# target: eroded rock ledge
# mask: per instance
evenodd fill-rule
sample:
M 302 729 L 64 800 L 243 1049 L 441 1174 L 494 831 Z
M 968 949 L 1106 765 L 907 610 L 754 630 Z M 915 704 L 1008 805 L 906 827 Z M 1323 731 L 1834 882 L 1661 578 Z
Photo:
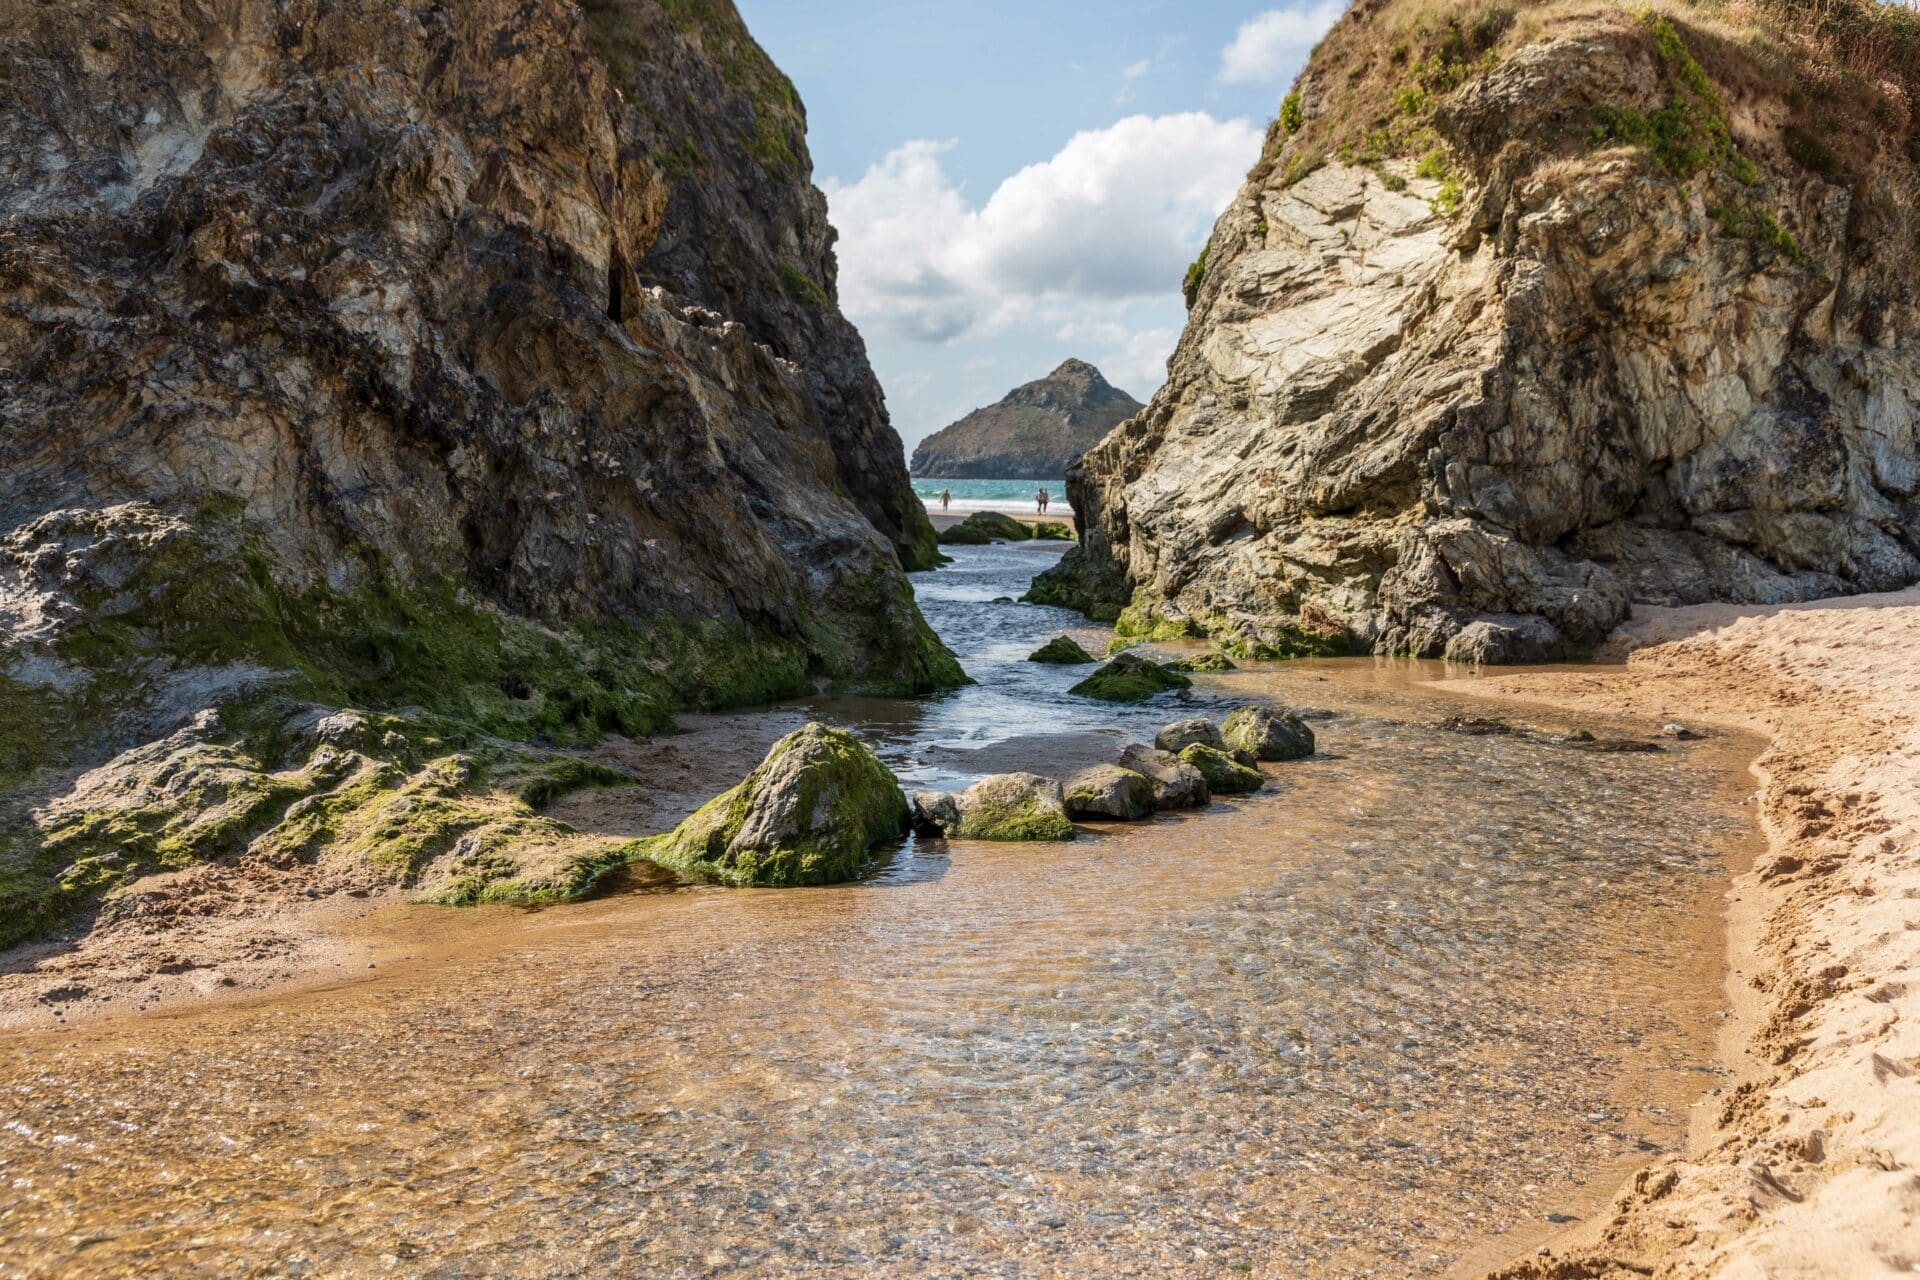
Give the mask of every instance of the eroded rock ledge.
M 1033 596 L 1118 620 L 1129 634 L 1205 634 L 1262 656 L 1346 650 L 1517 662 L 1558 656 L 1595 645 L 1639 603 L 1778 602 L 1897 587 L 1920 577 L 1920 454 L 1914 429 L 1920 362 L 1912 346 L 1916 180 L 1903 71 L 1857 72 L 1828 28 L 1779 21 L 1770 45 L 1685 4 L 1643 14 L 1567 6 L 1414 5 L 1374 0 L 1356 6 L 1326 39 L 1269 133 L 1265 153 L 1189 278 L 1192 315 L 1163 390 L 1068 473 L 1084 542 Z M 1898 22 L 1868 5 L 1830 20 Z

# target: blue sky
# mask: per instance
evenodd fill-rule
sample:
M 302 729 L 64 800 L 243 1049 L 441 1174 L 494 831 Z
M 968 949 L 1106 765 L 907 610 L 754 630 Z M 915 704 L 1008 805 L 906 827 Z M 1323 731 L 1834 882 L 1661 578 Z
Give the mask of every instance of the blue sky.
M 1185 315 L 1179 292 L 1181 274 L 1258 155 L 1260 136 L 1315 40 L 1345 7 L 1344 0 L 1283 4 L 1213 0 L 979 0 L 967 5 L 906 5 L 875 0 L 738 0 L 749 27 L 797 85 L 807 105 L 815 169 L 840 233 L 842 304 L 865 334 L 897 425 L 911 447 L 919 438 L 1075 355 L 1097 363 L 1115 383 L 1144 400 L 1157 388 Z

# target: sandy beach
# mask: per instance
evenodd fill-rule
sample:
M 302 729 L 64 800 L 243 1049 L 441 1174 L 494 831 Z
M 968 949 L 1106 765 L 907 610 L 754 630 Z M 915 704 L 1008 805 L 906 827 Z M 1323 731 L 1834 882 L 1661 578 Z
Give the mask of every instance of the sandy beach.
M 1729 925 L 1731 1018 L 1722 1050 L 1742 1085 L 1703 1101 L 1690 1154 L 1656 1161 L 1629 1180 L 1606 1213 L 1528 1258 L 1493 1273 L 1497 1280 L 1594 1280 L 1628 1276 L 1858 1277 L 1910 1273 L 1920 1261 L 1920 905 L 1920 590 L 1900 593 L 1770 608 L 1641 609 L 1608 647 L 1625 665 L 1581 670 L 1489 672 L 1455 686 L 1487 699 L 1518 699 L 1583 712 L 1744 729 L 1764 735 L 1772 744 L 1754 766 L 1768 851 L 1732 892 Z
M 985 509 L 991 509 L 1030 525 L 1041 523 L 1061 524 L 1078 531 L 1072 509 L 1063 502 L 1057 502 L 1044 516 L 1031 511 L 1031 502 L 1021 509 L 1013 509 L 1010 504 L 995 505 L 990 508 L 978 507 L 962 510 L 958 508 L 942 513 L 936 504 L 929 507 L 929 516 L 936 531 L 943 531 L 962 523 L 967 517 Z

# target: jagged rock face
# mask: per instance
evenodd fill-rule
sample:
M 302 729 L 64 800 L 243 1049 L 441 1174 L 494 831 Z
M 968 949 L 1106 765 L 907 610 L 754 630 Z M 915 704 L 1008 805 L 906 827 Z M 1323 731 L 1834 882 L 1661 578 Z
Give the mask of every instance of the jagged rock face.
M 1068 473 L 1084 543 L 1035 596 L 1096 610 L 1134 603 L 1133 621 L 1203 630 L 1258 650 L 1295 651 L 1303 636 L 1368 650 L 1437 656 L 1467 627 L 1462 656 L 1537 659 L 1599 641 L 1634 603 L 1777 602 L 1896 587 L 1920 577 L 1920 449 L 1915 446 L 1920 353 L 1901 338 L 1914 324 L 1915 166 L 1891 146 L 1847 187 L 1788 156 L 1786 87 L 1760 76 L 1712 89 L 1730 139 L 1721 158 L 1684 177 L 1650 148 L 1618 145 L 1595 120 L 1647 119 L 1676 100 L 1677 60 L 1625 10 L 1511 45 L 1437 98 L 1430 120 L 1447 164 L 1418 167 L 1413 159 L 1343 163 L 1274 126 L 1265 159 L 1218 225 L 1167 387 Z M 1307 128 L 1338 109 L 1348 81 L 1332 61 L 1396 8 L 1376 0 L 1351 12 L 1302 79 L 1298 103 Z
M 797 101 L 723 2 L 699 7 L 505 0 L 416 8 L 366 0 L 42 5 L 6 0 L 0 149 L 0 528 L 49 512 L 137 500 L 174 510 L 213 495 L 232 497 L 289 579 L 348 590 L 380 574 L 404 584 L 448 579 L 500 608 L 549 622 L 711 620 L 812 645 L 835 675 L 888 677 L 918 627 L 896 561 L 930 562 L 933 547 L 857 335 L 834 308 L 831 233 L 808 175 Z
M 998 403 L 974 412 L 923 441 L 913 453 L 911 468 L 913 475 L 946 478 L 1028 478 L 1047 481 L 1062 476 L 1072 460 L 1103 438 L 1112 428 L 1144 407 L 1136 400 L 1109 384 L 1097 368 L 1081 360 L 1068 360 L 1047 377 L 1017 388 Z
M 659 731 L 676 708 L 761 702 L 833 682 L 901 694 L 965 680 L 918 614 L 903 569 L 938 555 L 858 337 L 838 312 L 825 202 L 810 183 L 800 104 L 724 0 L 485 0 L 419 7 L 362 0 L 0 0 L 0 914 L 29 932 L 114 918 L 114 904 L 160 867 L 354 863 L 384 881 L 451 900 L 583 893 L 611 860 L 606 840 L 540 820 L 501 778 L 545 758 L 517 747 Z M 284 756 L 287 715 L 346 706 L 387 713 L 422 757 L 340 772 Z M 534 799 L 583 783 L 554 773 Z

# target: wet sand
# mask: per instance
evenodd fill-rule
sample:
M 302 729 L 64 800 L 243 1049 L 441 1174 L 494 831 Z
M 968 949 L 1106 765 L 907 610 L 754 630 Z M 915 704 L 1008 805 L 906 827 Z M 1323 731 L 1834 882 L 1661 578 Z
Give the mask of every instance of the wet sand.
M 1754 766 L 1768 851 L 1735 883 L 1730 921 L 1730 1003 L 1737 1015 L 1723 1046 L 1723 1062 L 1739 1081 L 1729 1095 L 1708 1101 L 1689 1153 L 1657 1160 L 1622 1187 L 1606 1211 L 1551 1248 L 1497 1273 L 1505 1280 L 1580 1280 L 1584 1277 L 1733 1275 L 1820 1278 L 1909 1274 L 1920 1266 L 1920 895 L 1920 589 L 1779 607 L 1644 608 L 1614 639 L 1615 668 L 1487 673 L 1456 687 L 1480 698 L 1550 703 L 1574 712 L 1720 724 L 1760 735 L 1770 744 Z

